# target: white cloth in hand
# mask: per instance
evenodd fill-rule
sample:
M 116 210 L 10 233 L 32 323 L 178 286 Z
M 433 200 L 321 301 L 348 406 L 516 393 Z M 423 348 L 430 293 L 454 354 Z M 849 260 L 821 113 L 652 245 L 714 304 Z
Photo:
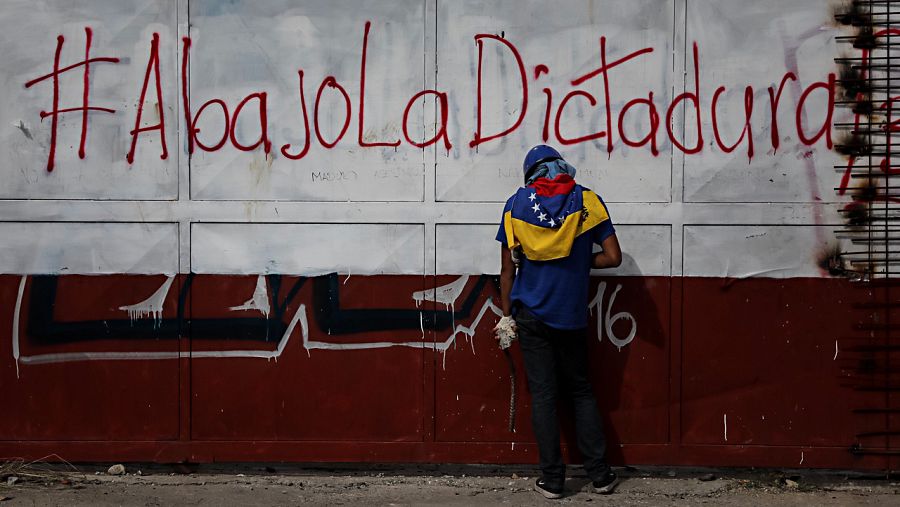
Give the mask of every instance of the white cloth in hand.
M 517 338 L 517 329 L 515 320 L 510 316 L 503 316 L 493 329 L 500 348 L 503 350 L 508 349 Z

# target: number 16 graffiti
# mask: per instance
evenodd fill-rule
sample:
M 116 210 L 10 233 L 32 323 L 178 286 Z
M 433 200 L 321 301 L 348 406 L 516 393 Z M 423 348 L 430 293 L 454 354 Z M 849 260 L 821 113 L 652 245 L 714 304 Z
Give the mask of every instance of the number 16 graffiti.
M 633 341 L 636 334 L 637 326 L 636 320 L 633 315 L 627 312 L 623 311 L 611 315 L 614 302 L 618 293 L 621 289 L 622 285 L 618 284 L 610 296 L 606 309 L 605 314 L 602 310 L 602 303 L 606 290 L 607 284 L 605 281 L 599 283 L 597 294 L 589 304 L 589 309 L 596 307 L 598 312 L 597 321 L 597 339 L 602 342 L 604 331 L 612 344 L 616 346 L 619 350 Z M 621 319 L 625 319 L 631 322 L 631 326 L 627 336 L 624 338 L 619 338 L 614 334 L 613 329 L 614 324 Z

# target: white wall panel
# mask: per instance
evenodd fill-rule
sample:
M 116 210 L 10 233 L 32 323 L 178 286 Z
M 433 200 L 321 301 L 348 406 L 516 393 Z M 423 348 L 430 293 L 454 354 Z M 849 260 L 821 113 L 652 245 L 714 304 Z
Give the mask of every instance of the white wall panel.
M 314 275 L 336 272 L 351 275 L 394 274 L 424 274 L 424 233 L 422 225 L 360 224 L 232 224 L 197 223 L 192 225 L 192 264 L 194 272 L 224 274 L 261 274 L 276 273 L 283 274 Z
M 801 94 L 813 83 L 827 81 L 828 73 L 838 71 L 834 60 L 844 48 L 835 43 L 834 36 L 845 35 L 834 22 L 832 4 L 818 0 L 764 0 L 751 2 L 727 1 L 687 1 L 687 41 L 697 43 L 699 56 L 701 124 L 704 141 L 703 152 L 685 157 L 684 180 L 684 201 L 711 202 L 798 202 L 841 201 L 834 191 L 841 175 L 832 167 L 846 162 L 827 147 L 824 138 L 809 147 L 800 141 L 797 131 L 796 114 Z M 725 153 L 716 143 L 712 123 L 711 102 L 717 87 L 725 86 L 717 105 L 718 130 L 724 146 L 732 146 L 739 138 L 744 125 L 744 92 L 747 85 L 753 87 L 752 129 L 755 155 L 749 160 L 746 139 L 731 153 Z M 801 112 L 807 138 L 811 137 L 822 127 L 828 108 L 827 92 L 819 89 L 809 95 Z M 778 105 L 777 122 L 780 144 L 776 151 L 771 140 L 773 123 L 768 86 L 776 91 L 787 72 L 795 73 L 797 81 L 787 80 Z M 686 145 L 692 146 L 697 140 L 696 116 L 689 107 L 685 119 Z M 686 69 L 686 89 L 692 92 L 695 88 L 693 57 L 688 46 Z M 853 117 L 848 109 L 836 108 L 834 121 L 849 121 Z
M 438 87 L 450 93 L 449 134 L 455 145 L 450 151 L 438 150 L 436 196 L 439 201 L 503 201 L 521 181 L 523 156 L 530 147 L 541 143 L 547 100 L 542 88 L 549 88 L 554 98 L 551 108 L 550 143 L 559 146 L 565 158 L 579 169 L 579 181 L 600 191 L 608 201 L 669 201 L 671 189 L 671 156 L 665 134 L 665 107 L 670 101 L 672 85 L 673 2 L 653 0 L 618 2 L 614 8 L 603 2 L 565 2 L 524 5 L 518 0 L 488 2 L 468 1 L 440 2 L 438 14 Z M 521 127 L 503 138 L 489 141 L 473 150 L 469 145 L 477 128 L 478 50 L 474 36 L 481 33 L 501 36 L 519 50 L 527 77 L 528 105 Z M 499 133 L 514 124 L 522 109 L 523 89 L 517 64 L 511 50 L 496 41 L 485 41 L 482 59 L 482 127 L 484 135 Z M 569 139 L 607 129 L 606 106 L 602 77 L 594 77 L 575 87 L 571 81 L 601 67 L 600 36 L 606 36 L 608 63 L 646 47 L 654 50 L 609 71 L 610 101 L 614 139 L 612 156 L 606 152 L 608 137 L 563 147 L 556 139 L 554 125 L 559 106 L 565 96 L 576 89 L 592 94 L 596 103 L 593 107 L 583 95 L 570 100 L 562 115 L 560 132 Z M 649 148 L 628 148 L 619 139 L 618 114 L 629 100 L 646 96 L 652 91 L 662 110 L 663 118 L 658 135 L 660 154 L 654 158 Z M 650 130 L 646 107 L 635 107 L 625 118 L 625 133 L 638 140 Z M 535 66 L 543 64 L 550 70 L 535 80 Z
M 442 224 L 437 226 L 436 233 L 436 274 L 498 274 L 500 270 L 500 245 L 495 239 L 499 225 L 499 214 L 497 224 Z
M 179 145 L 176 126 L 180 118 L 176 56 L 177 31 L 175 2 L 163 0 L 130 0 L 99 2 L 87 0 L 59 1 L 4 0 L 0 23 L 0 45 L 4 69 L 0 77 L 0 182 L 0 199 L 135 199 L 164 200 L 177 198 Z M 58 114 L 55 162 L 52 172 L 47 169 L 51 140 L 51 117 L 41 119 L 41 111 L 52 111 L 54 88 L 52 78 L 25 88 L 26 82 L 52 72 L 58 34 L 64 37 L 59 66 L 63 68 L 84 60 L 86 47 L 85 26 L 93 31 L 90 57 L 118 57 L 119 63 L 97 62 L 90 65 L 89 106 L 114 109 L 115 113 L 89 112 L 84 160 L 78 156 L 82 124 L 81 111 Z M 159 56 L 168 157 L 162 161 L 159 131 L 147 132 L 139 136 L 133 165 L 127 162 L 137 111 L 154 32 L 159 34 L 160 46 Z M 59 75 L 59 109 L 82 107 L 84 67 L 77 67 Z M 153 76 L 145 98 L 142 126 L 154 125 L 160 120 Z
M 2 222 L 0 226 L 0 273 L 9 274 L 112 274 L 119 273 L 142 274 L 173 274 L 178 272 L 178 224 L 168 223 L 92 223 Z
M 835 252 L 838 247 L 847 252 L 851 245 L 833 239 L 833 226 L 801 226 L 753 225 L 703 226 L 689 225 L 684 228 L 684 276 L 691 276 L 740 278 L 757 277 L 778 278 L 826 276 L 820 265 L 822 260 Z
M 330 201 L 422 201 L 424 189 L 423 151 L 406 142 L 402 128 L 403 113 L 409 100 L 424 87 L 424 5 L 423 1 L 359 2 L 350 0 L 299 3 L 287 0 L 229 3 L 214 0 L 198 0 L 190 2 L 192 30 L 191 100 L 194 113 L 208 100 L 219 98 L 228 104 L 230 115 L 245 96 L 255 92 L 267 92 L 269 136 L 273 147 L 268 159 L 262 147 L 248 153 L 234 148 L 230 140 L 217 152 L 194 151 L 191 169 L 191 197 L 197 199 L 228 199 Z M 350 98 L 349 127 L 334 148 L 323 147 L 315 132 L 315 103 L 320 85 L 331 75 Z M 323 140 L 331 144 L 340 133 L 348 113 L 339 89 L 325 85 L 321 97 L 318 123 Z M 252 145 L 260 136 L 258 102 L 253 99 L 240 114 L 235 137 L 243 145 Z M 362 147 L 358 144 L 363 37 L 367 20 L 371 22 L 367 48 L 363 140 L 368 143 L 401 141 L 400 147 Z M 215 146 L 224 131 L 221 108 L 210 105 L 198 121 L 201 143 Z M 308 154 L 298 161 L 284 157 L 280 148 L 290 142 L 289 154 L 298 155 L 307 136 L 302 119 L 298 72 L 304 71 L 304 92 L 311 140 Z M 409 116 L 410 132 L 420 132 L 423 121 L 423 101 L 417 101 Z

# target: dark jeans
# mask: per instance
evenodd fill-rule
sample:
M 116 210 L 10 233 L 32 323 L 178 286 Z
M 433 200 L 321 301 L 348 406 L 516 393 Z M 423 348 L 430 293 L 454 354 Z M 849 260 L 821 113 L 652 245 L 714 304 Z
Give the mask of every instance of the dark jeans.
M 540 468 L 545 479 L 553 486 L 562 486 L 565 479 L 565 468 L 560 451 L 560 434 L 557 410 L 558 398 L 571 398 L 574 404 L 574 413 L 578 447 L 585 461 L 585 470 L 592 480 L 600 479 L 609 469 L 605 459 L 606 442 L 597 405 L 588 376 L 587 337 L 586 330 L 560 330 L 546 325 L 524 308 L 519 308 L 515 318 L 518 329 L 518 336 L 532 398 L 532 424 L 539 451 Z

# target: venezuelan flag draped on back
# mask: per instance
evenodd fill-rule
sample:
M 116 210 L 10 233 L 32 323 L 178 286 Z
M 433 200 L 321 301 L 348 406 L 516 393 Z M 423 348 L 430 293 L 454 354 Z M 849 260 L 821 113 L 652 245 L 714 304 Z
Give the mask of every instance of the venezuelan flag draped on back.
M 507 244 L 511 250 L 520 246 L 528 260 L 544 261 L 567 257 L 570 253 L 575 238 L 608 220 L 609 216 L 605 206 L 594 192 L 575 183 L 574 179 L 567 174 L 560 174 L 552 180 L 540 178 L 530 185 L 519 189 L 513 197 L 511 207 L 505 214 L 504 224 Z

